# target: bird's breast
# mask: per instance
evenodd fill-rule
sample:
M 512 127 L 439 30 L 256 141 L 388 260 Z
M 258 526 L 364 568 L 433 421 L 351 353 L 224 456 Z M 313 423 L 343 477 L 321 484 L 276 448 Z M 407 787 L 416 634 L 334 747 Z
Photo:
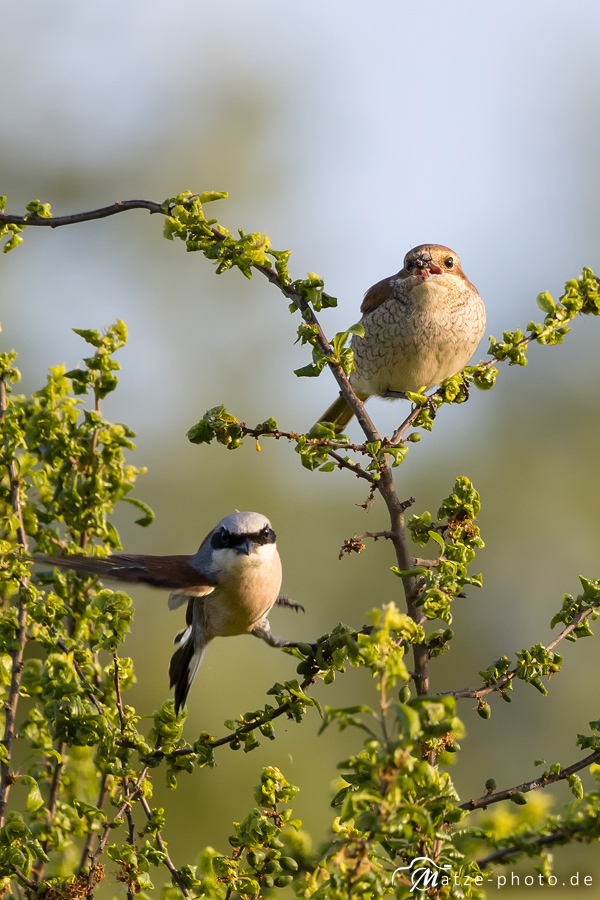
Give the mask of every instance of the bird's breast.
M 430 278 L 408 290 L 401 280 L 395 283 L 389 296 L 381 305 L 365 314 L 360 322 L 366 331 L 363 339 L 355 336 L 352 341 L 356 369 L 351 378 L 354 387 L 359 393 L 383 395 L 388 391 L 416 391 L 423 387 L 428 388 L 457 373 L 467 364 L 481 339 L 485 326 L 485 309 L 477 290 L 461 278 L 444 275 Z
M 213 636 L 230 636 L 250 632 L 256 623 L 267 614 L 276 601 L 281 588 L 282 574 L 280 557 L 274 544 L 269 544 L 248 555 L 238 553 L 232 550 L 224 551 L 224 557 L 219 560 L 219 568 L 216 573 L 217 587 L 204 601 L 208 629 Z

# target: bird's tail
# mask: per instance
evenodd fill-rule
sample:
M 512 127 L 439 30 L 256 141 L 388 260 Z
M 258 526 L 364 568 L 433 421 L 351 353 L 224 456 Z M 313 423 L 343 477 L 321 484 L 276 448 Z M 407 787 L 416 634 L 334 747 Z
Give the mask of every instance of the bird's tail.
M 192 600 L 188 608 L 187 627 L 176 635 L 174 641 L 178 646 L 170 661 L 169 670 L 170 686 L 175 688 L 174 696 L 176 716 L 185 705 L 188 694 L 199 667 L 202 661 L 211 638 L 207 633 L 204 622 L 203 609 L 201 602 Z
M 97 575 L 101 577 L 113 577 L 122 580 L 128 580 L 127 573 L 123 574 L 124 566 L 119 556 L 111 556 L 107 558 L 80 556 L 76 555 L 63 557 L 46 556 L 39 554 L 35 554 L 30 557 L 38 565 L 50 566 L 58 568 L 66 568 L 81 574 Z M 127 569 L 130 571 L 134 569 L 139 570 L 139 564 L 135 557 L 129 557 L 127 563 Z
M 61 557 L 38 555 L 30 557 L 35 564 L 69 569 L 81 574 L 97 575 L 102 578 L 111 578 L 122 582 L 135 583 L 139 582 L 158 587 L 178 589 L 184 593 L 187 587 L 194 596 L 209 592 L 214 588 L 203 575 L 190 564 L 190 556 L 159 556 L 120 554 L 113 554 L 105 558 L 76 555 Z
M 324 423 L 328 423 L 333 424 L 336 434 L 342 433 L 354 415 L 343 395 L 340 393 L 334 402 L 319 419 L 317 424 Z

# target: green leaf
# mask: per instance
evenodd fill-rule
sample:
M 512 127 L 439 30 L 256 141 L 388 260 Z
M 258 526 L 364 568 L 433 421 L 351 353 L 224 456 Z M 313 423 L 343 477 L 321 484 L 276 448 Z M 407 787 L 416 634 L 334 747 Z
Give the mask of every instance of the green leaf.
M 129 503 L 146 514 L 141 518 L 136 520 L 134 522 L 142 527 L 146 527 L 153 523 L 155 515 L 150 506 L 137 498 L 127 497 L 123 497 L 122 501 Z
M 35 812 L 44 805 L 44 803 L 38 783 L 32 776 L 22 776 L 22 780 L 24 784 L 29 785 L 29 790 L 26 802 L 26 812 L 31 813 Z

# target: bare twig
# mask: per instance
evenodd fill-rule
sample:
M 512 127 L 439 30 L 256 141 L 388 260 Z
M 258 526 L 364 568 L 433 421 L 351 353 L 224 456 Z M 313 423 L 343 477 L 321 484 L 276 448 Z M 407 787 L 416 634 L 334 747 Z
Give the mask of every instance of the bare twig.
M 112 205 L 94 210 L 60 217 L 42 217 L 37 215 L 17 216 L 0 212 L 0 223 L 13 224 L 24 226 L 37 226 L 54 228 L 108 217 L 126 211 L 134 209 L 145 209 L 152 213 L 169 214 L 163 209 L 161 204 L 154 201 L 142 200 L 132 200 L 128 201 L 117 201 Z
M 361 535 L 353 535 L 353 537 L 345 540 L 340 550 L 338 557 L 341 560 L 345 554 L 350 555 L 353 553 L 360 553 L 367 547 L 363 542 L 365 538 L 370 538 L 376 541 L 380 538 L 391 539 L 391 532 L 385 531 L 380 532 L 366 532 Z
M 456 691 L 443 692 L 438 696 L 451 696 L 457 699 L 478 699 L 485 695 L 496 691 L 500 691 L 511 681 L 515 678 L 519 667 L 515 668 L 503 675 L 493 684 L 483 686 L 477 689 L 467 689 Z M 584 620 L 594 611 L 592 607 L 581 611 L 575 615 L 572 622 L 550 643 L 545 647 L 546 651 L 552 651 L 555 647 L 578 627 L 580 623 Z

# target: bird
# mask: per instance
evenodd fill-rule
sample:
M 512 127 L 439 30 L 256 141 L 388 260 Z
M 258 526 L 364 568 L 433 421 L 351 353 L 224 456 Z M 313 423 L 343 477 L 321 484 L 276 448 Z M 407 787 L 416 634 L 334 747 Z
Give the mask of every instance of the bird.
M 407 391 L 416 392 L 427 389 L 458 373 L 468 363 L 483 335 L 486 323 L 485 306 L 476 288 L 467 279 L 457 254 L 448 247 L 437 244 L 423 244 L 413 248 L 405 255 L 402 268 L 398 273 L 375 284 L 366 292 L 361 308 L 364 336 L 353 335 L 351 342 L 355 369 L 350 376 L 351 385 L 363 402 L 373 395 L 391 399 L 405 396 Z M 341 394 L 316 423 L 331 423 L 337 433 L 342 432 L 354 414 Z
M 38 555 L 31 556 L 33 562 L 132 583 L 142 583 L 171 590 L 168 600 L 169 609 L 173 610 L 187 603 L 186 626 L 173 638 L 177 648 L 171 659 L 169 668 L 170 686 L 175 688 L 174 697 L 176 715 L 185 705 L 188 694 L 209 643 L 215 638 L 249 633 L 264 640 L 273 647 L 295 646 L 295 642 L 286 641 L 272 634 L 267 615 L 275 604 L 303 610 L 301 605 L 279 595 L 282 579 L 282 566 L 276 543 L 276 535 L 269 520 L 261 513 L 236 511 L 220 520 L 205 538 L 195 554 L 162 556 L 115 554 L 105 558 L 78 556 L 61 557 Z

